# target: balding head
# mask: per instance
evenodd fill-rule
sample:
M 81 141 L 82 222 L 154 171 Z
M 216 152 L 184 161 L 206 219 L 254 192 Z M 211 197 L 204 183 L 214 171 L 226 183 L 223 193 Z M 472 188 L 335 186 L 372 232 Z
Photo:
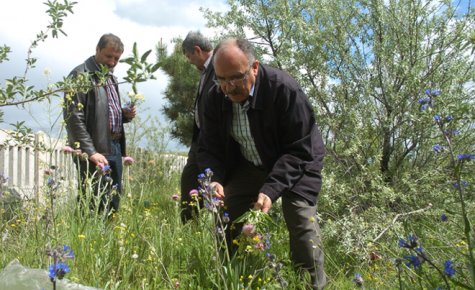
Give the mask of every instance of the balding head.
M 259 62 L 255 60 L 254 52 L 251 44 L 246 39 L 228 38 L 219 43 L 215 50 L 214 62 L 215 74 L 221 89 L 233 102 L 243 103 L 249 96 L 251 89 L 255 82 L 259 66 Z

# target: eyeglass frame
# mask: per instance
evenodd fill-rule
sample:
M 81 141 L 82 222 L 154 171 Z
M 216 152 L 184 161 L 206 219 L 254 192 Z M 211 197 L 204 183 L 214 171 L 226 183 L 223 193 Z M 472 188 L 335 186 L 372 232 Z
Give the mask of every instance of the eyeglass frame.
M 217 86 L 230 85 L 234 87 L 238 85 L 241 81 L 241 85 L 248 77 L 250 72 L 251 72 L 252 66 L 250 66 L 243 75 L 244 76 L 228 80 L 220 80 L 215 77 L 213 80 L 213 81 Z

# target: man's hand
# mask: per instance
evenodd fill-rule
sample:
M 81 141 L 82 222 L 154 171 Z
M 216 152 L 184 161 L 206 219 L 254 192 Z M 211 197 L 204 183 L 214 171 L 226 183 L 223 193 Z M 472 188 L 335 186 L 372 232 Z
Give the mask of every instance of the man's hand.
M 220 183 L 216 182 L 211 182 L 210 185 L 211 188 L 214 189 L 215 194 L 217 198 L 222 199 L 224 198 L 224 189 L 223 187 Z
M 123 111 L 122 109 L 125 118 L 128 120 L 132 120 L 136 115 L 136 109 L 135 105 L 130 107 L 124 108 L 123 107 Z
M 272 202 L 270 198 L 265 194 L 263 193 L 259 193 L 256 203 L 254 205 L 254 209 L 258 210 L 262 210 L 262 212 L 267 213 L 270 209 L 272 206 Z
M 103 155 L 99 153 L 95 153 L 89 157 L 89 160 L 99 166 L 103 167 L 104 165 L 108 165 L 108 162 L 104 155 Z

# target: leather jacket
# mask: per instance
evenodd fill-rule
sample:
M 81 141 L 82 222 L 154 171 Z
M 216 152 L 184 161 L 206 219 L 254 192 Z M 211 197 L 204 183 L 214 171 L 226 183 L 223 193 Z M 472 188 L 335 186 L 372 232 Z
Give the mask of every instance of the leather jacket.
M 76 142 L 79 142 L 79 148 L 90 156 L 96 153 L 106 155 L 111 153 L 111 131 L 109 127 L 109 113 L 107 92 L 103 86 L 98 86 L 99 80 L 95 73 L 100 70 L 95 61 L 95 57 L 91 55 L 84 63 L 79 65 L 70 72 L 69 77 L 77 77 L 79 74 L 87 72 L 93 87 L 86 92 L 78 92 L 72 96 L 65 92 L 64 102 L 63 115 L 68 135 L 68 141 L 71 146 L 76 149 Z M 130 121 L 123 117 L 121 127 L 122 134 L 119 140 L 121 146 L 122 156 L 125 156 L 126 149 L 123 123 Z M 118 94 L 120 95 L 116 78 L 112 75 Z

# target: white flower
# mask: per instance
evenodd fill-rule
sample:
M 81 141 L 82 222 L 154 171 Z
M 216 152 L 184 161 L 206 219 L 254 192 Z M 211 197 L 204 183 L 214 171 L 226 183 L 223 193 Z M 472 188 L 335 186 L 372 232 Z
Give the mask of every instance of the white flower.
M 134 253 L 132 256 L 132 259 L 137 259 L 138 258 L 138 254 Z
M 50 76 L 51 74 L 51 70 L 48 68 L 44 68 L 43 73 L 45 76 Z
M 136 95 L 133 91 L 129 91 L 128 94 L 129 97 L 132 98 Z

